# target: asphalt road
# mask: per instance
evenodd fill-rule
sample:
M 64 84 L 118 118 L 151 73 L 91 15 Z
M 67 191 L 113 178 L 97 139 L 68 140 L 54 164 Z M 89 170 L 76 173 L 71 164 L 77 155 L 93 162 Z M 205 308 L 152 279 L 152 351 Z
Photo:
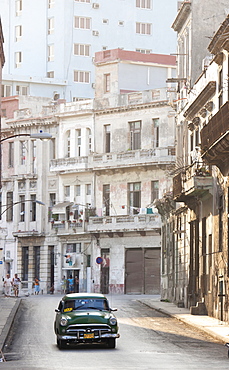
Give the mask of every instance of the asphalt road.
M 99 346 L 74 346 L 60 351 L 56 345 L 56 340 L 53 328 L 53 323 L 55 315 L 54 311 L 58 304 L 60 296 L 33 296 L 23 299 L 20 310 L 7 347 L 5 351 L 6 363 L 0 363 L 0 369 L 47 370 L 71 369 L 108 370 L 118 369 L 123 370 L 148 369 L 229 369 L 229 360 L 224 346 L 199 331 L 187 326 L 173 318 L 168 317 L 146 306 L 138 301 L 139 296 L 110 296 L 111 306 L 119 308 L 116 314 L 118 318 L 121 336 L 117 341 L 117 349 L 110 349 Z

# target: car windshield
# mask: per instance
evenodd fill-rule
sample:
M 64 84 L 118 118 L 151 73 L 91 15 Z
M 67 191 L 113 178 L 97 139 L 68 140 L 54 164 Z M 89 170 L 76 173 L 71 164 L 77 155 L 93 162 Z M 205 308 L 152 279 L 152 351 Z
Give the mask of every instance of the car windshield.
M 92 299 L 94 298 L 85 299 L 81 298 L 83 299 L 66 300 L 64 303 L 63 311 L 65 312 L 69 312 L 75 310 L 90 310 L 88 309 L 95 310 L 100 310 L 104 311 L 105 310 L 109 310 L 109 306 L 107 300 L 105 299 Z

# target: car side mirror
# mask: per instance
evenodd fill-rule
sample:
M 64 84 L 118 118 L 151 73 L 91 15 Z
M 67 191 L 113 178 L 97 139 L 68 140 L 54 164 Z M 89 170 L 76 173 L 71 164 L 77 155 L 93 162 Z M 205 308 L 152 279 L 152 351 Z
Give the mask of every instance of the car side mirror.
M 119 310 L 116 308 L 110 310 L 113 312 Z
M 59 313 L 61 311 L 59 309 L 55 309 L 55 312 Z

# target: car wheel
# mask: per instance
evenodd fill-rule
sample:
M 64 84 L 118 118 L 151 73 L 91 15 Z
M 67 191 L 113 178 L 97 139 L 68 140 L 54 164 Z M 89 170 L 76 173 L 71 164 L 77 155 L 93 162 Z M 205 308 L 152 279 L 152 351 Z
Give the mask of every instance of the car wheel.
M 63 349 L 66 348 L 66 344 L 65 341 L 58 339 L 57 340 L 57 345 L 59 349 Z
M 116 346 L 116 339 L 114 338 L 110 338 L 109 340 L 108 338 L 108 343 L 107 343 L 109 348 L 115 348 Z

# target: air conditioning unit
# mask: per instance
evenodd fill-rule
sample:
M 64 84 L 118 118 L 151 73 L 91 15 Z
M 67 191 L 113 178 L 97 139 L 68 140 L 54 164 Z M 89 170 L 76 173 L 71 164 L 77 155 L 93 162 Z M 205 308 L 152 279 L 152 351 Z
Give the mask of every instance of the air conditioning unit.
M 99 36 L 99 31 L 95 30 L 93 30 L 93 36 Z
M 99 8 L 99 3 L 93 3 L 92 6 L 92 8 L 97 9 Z

